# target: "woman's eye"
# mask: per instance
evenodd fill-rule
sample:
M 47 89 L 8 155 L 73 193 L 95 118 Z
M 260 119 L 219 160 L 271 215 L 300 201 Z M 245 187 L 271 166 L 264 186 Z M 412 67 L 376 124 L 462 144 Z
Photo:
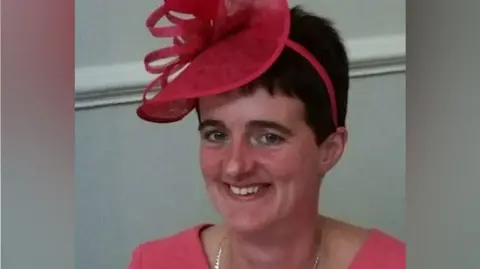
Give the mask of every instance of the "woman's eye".
M 264 134 L 258 139 L 260 144 L 267 145 L 275 145 L 280 143 L 284 141 L 284 138 L 278 135 L 270 133 L 266 134 Z
M 210 141 L 214 142 L 226 140 L 226 134 L 221 132 L 216 131 L 212 131 L 204 134 L 204 139 Z

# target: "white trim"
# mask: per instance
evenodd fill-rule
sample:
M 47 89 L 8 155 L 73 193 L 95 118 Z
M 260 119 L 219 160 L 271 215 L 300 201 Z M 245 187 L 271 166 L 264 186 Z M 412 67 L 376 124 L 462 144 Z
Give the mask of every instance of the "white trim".
M 76 96 L 75 109 L 81 109 L 120 104 L 136 103 L 141 100 L 141 93 L 143 89 L 154 77 L 154 76 L 146 72 L 142 62 L 136 62 L 132 63 L 112 64 L 111 65 L 76 68 L 75 73 L 75 92 Z M 405 43 L 405 34 L 396 35 L 360 38 L 346 41 L 346 45 L 351 63 L 351 77 L 354 78 L 370 76 L 375 76 L 392 73 L 404 72 L 406 68 L 405 63 L 406 54 Z

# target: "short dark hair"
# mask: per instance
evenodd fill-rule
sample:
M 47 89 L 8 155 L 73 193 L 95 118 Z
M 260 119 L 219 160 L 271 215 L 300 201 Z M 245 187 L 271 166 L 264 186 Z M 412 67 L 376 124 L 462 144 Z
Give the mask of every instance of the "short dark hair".
M 331 106 L 326 88 L 320 76 L 310 63 L 302 56 L 286 46 L 280 56 L 268 70 L 255 80 L 244 86 L 240 91 L 244 94 L 251 94 L 260 86 L 266 88 L 270 94 L 280 93 L 299 99 L 305 105 L 305 121 L 315 134 L 317 144 L 321 144 L 335 129 L 331 111 Z M 338 122 L 340 126 L 345 126 L 345 121 L 347 110 L 349 82 L 349 63 L 347 53 L 342 39 L 330 20 L 305 11 L 300 6 L 296 6 L 291 9 L 291 26 L 289 35 L 290 39 L 300 44 L 311 53 L 326 70 L 333 84 L 337 104 Z

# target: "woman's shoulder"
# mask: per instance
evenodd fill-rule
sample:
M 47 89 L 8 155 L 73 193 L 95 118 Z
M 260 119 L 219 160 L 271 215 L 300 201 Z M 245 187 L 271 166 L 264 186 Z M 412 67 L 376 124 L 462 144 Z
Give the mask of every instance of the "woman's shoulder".
M 326 240 L 328 247 L 327 253 L 335 267 L 354 269 L 405 269 L 405 261 L 406 257 L 405 248 L 405 244 L 397 238 L 379 229 L 374 228 L 370 229 L 333 219 L 327 218 L 325 222 Z
M 183 268 L 188 268 L 194 265 L 198 267 L 199 263 L 206 262 L 200 235 L 201 231 L 211 225 L 205 224 L 200 224 L 185 229 L 165 237 L 147 241 L 138 245 L 133 251 L 128 269 L 142 269 Z
M 406 269 L 406 247 L 404 242 L 397 238 L 379 229 L 370 229 L 364 242 L 355 256 L 349 269 L 391 269 Z

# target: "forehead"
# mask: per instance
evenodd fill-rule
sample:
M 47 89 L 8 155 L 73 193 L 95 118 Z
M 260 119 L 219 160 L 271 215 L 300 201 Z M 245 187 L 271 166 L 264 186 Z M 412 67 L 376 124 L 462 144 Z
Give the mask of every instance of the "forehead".
M 200 114 L 200 120 L 211 118 L 223 121 L 228 124 L 228 122 L 244 122 L 254 120 L 268 120 L 286 123 L 290 123 L 303 121 L 304 110 L 302 102 L 295 98 L 287 96 L 283 94 L 277 93 L 273 95 L 263 89 L 258 89 L 251 93 L 245 93 L 238 90 L 219 95 L 204 97 L 199 99 L 199 105 L 198 109 Z

